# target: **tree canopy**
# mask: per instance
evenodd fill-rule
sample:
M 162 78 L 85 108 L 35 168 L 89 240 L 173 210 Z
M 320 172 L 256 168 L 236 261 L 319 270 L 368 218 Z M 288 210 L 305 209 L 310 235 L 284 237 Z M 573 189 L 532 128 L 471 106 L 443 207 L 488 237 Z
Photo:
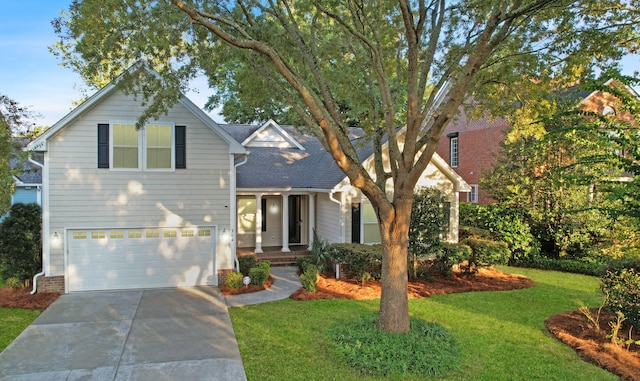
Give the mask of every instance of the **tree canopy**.
M 214 90 L 211 105 L 224 104 L 223 114 L 236 122 L 280 117 L 314 133 L 354 185 L 371 201 L 380 223 L 383 251 L 383 288 L 378 327 L 400 333 L 408 329 L 406 250 L 414 186 L 436 150 L 441 134 L 467 99 L 476 107 L 501 112 L 523 104 L 537 105 L 536 94 L 547 91 L 554 81 L 573 81 L 591 74 L 596 67 L 610 65 L 638 45 L 637 21 L 639 17 L 638 0 L 518 0 L 504 1 L 452 0 L 375 1 L 371 0 L 269 0 L 207 1 L 185 0 L 77 0 L 72 3 L 67 16 L 53 21 L 61 38 L 56 50 L 65 63 L 97 85 L 101 76 L 113 78 L 135 62 L 142 61 L 159 72 L 161 78 L 147 76 L 134 83 L 126 75 L 119 86 L 143 94 L 148 108 L 141 120 L 161 114 L 174 102 L 193 76 L 205 72 Z M 350 140 L 349 127 L 355 124 L 367 131 L 375 153 L 375 172 L 368 173 Z M 383 156 L 388 155 L 389 166 L 383 165 Z M 387 190 L 394 194 L 389 200 Z
M 17 102 L 5 95 L 0 94 L 0 215 L 6 213 L 11 205 L 11 198 L 15 189 L 15 185 L 13 177 L 17 171 L 11 167 L 11 158 L 22 151 L 19 143 L 16 139 L 16 135 L 28 131 L 29 121 L 33 115 L 27 108 L 22 106 Z M 22 160 L 27 158 L 23 155 L 19 155 Z

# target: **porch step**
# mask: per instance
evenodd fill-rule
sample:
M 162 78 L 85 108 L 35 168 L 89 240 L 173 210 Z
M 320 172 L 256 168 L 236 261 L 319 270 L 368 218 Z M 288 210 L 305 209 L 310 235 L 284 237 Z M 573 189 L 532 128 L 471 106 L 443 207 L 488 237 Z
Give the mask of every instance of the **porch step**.
M 286 253 L 280 252 L 267 252 L 256 254 L 259 261 L 260 260 L 266 260 L 270 261 L 271 266 L 289 266 L 296 265 L 297 258 L 301 257 L 305 257 L 309 258 L 313 255 L 310 251 L 306 250 L 304 251 L 294 251 Z

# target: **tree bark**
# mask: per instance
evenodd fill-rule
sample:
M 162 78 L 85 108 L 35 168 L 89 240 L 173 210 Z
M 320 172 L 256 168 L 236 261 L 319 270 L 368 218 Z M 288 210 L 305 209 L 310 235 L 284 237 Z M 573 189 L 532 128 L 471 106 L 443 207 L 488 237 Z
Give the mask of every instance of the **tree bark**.
M 408 276 L 407 259 L 408 237 L 413 199 L 413 188 L 409 190 L 411 197 L 402 197 L 402 193 L 394 196 L 393 207 L 387 215 L 379 215 L 382 248 L 383 252 L 382 269 L 382 285 L 380 306 L 377 325 L 378 329 L 396 333 L 406 332 L 410 330 L 408 307 Z

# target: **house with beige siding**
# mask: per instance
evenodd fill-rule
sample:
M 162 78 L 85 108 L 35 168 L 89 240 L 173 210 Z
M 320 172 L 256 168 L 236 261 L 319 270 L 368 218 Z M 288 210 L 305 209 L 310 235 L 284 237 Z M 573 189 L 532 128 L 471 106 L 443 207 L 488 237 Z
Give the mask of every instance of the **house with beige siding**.
M 317 139 L 290 126 L 280 126 L 273 119 L 262 125 L 219 125 L 184 96 L 163 116 L 137 130 L 134 124 L 144 109 L 140 101 L 110 84 L 72 111 L 29 145 L 30 150 L 42 153 L 43 267 L 35 282 L 38 289 L 65 292 L 120 289 L 217 285 L 219 276 L 236 268 L 238 249 L 260 253 L 265 249 L 289 252 L 294 247 L 309 247 L 315 235 L 329 242 L 375 243 L 380 240 L 375 215 L 367 199 L 350 184 Z M 435 155 L 420 181 L 418 186 L 435 186 L 444 191 L 450 212 L 448 240 L 457 241 L 458 195 L 470 188 L 439 156 Z M 372 156 L 372 148 L 359 143 L 361 158 Z M 354 128 L 353 139 L 363 139 L 362 131 Z

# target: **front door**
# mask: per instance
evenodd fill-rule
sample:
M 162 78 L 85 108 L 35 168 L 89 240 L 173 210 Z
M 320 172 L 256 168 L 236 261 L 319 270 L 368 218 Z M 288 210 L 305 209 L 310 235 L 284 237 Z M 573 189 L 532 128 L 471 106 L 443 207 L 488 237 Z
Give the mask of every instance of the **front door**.
M 290 195 L 288 198 L 289 206 L 288 204 L 289 218 L 289 243 L 301 243 L 302 222 L 301 201 L 302 196 L 298 195 Z

